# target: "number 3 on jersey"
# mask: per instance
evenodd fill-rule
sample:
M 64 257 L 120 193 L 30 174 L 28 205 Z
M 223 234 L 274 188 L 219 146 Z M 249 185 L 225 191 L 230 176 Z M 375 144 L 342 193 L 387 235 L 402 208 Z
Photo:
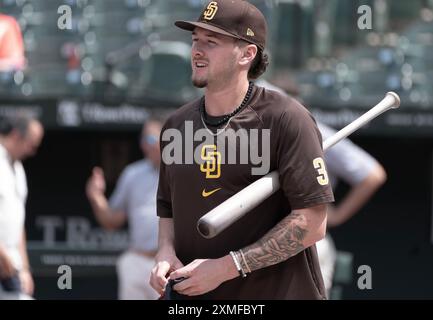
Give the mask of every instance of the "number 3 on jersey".
M 326 169 L 324 161 L 321 157 L 320 157 L 313 160 L 313 165 L 319 174 L 317 177 L 317 180 L 319 184 L 323 186 L 328 185 L 329 181 L 328 175 Z

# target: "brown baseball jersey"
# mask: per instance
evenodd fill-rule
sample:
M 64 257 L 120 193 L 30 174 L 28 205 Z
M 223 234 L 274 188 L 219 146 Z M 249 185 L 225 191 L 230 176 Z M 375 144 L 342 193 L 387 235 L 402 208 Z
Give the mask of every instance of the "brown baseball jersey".
M 212 136 L 209 131 L 206 143 L 202 133 L 191 140 L 188 130 L 199 133 L 204 127 L 200 111 L 203 98 L 192 102 L 177 110 L 165 124 L 161 136 L 162 159 L 157 200 L 158 217 L 173 218 L 175 235 L 174 243 L 177 256 L 186 265 L 195 259 L 218 258 L 256 242 L 294 209 L 306 208 L 333 201 L 333 194 L 327 179 L 326 169 L 323 160 L 322 139 L 314 120 L 308 111 L 297 101 L 261 87 L 254 86 L 251 97 L 244 109 L 232 118 L 225 129 L 225 124 L 219 127 L 223 132 L 239 133 L 236 139 L 220 138 L 224 135 Z M 211 292 L 196 298 L 213 299 L 325 299 L 325 292 L 315 247 L 312 246 L 281 263 L 252 272 L 245 278 L 240 277 L 226 282 Z M 206 213 L 267 173 L 278 170 L 281 186 L 280 190 L 214 238 L 204 239 L 196 229 L 197 221 Z M 252 169 L 260 167 L 255 160 L 259 154 L 270 163 L 266 172 L 253 174 Z M 182 163 L 166 159 L 177 152 L 182 155 Z M 169 129 L 175 129 L 179 131 L 177 145 L 182 150 L 174 150 L 175 135 Z M 191 153 L 194 149 L 197 161 L 191 163 Z M 253 129 L 259 130 L 258 139 L 253 139 Z M 249 136 L 249 145 L 245 145 L 245 135 Z M 220 140 L 227 140 L 222 148 Z M 170 131 L 173 138 L 166 138 Z M 215 134 L 217 128 L 210 128 Z M 267 131 L 269 136 L 260 134 Z M 245 153 L 249 154 L 247 162 Z

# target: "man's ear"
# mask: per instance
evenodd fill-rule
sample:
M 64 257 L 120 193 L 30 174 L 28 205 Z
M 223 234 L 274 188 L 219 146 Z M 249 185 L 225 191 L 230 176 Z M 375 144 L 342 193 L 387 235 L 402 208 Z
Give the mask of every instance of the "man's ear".
M 240 60 L 240 64 L 242 65 L 246 65 L 253 62 L 254 59 L 258 53 L 258 49 L 256 45 L 252 44 L 249 44 L 240 49 L 242 50 L 242 55 Z

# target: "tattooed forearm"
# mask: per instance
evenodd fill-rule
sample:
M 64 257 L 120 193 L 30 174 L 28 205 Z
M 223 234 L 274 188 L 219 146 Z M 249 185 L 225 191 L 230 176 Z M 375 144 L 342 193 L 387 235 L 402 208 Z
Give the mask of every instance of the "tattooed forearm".
M 307 233 L 307 222 L 305 216 L 295 211 L 280 222 L 273 228 L 259 241 L 247 247 L 242 250 L 244 257 L 240 261 L 247 265 L 252 271 L 276 264 L 280 262 L 284 261 L 305 249 L 303 242 Z

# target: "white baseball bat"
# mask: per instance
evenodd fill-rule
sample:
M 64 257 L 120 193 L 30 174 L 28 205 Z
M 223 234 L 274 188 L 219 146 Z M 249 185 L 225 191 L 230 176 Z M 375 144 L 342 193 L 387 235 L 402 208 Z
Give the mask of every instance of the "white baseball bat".
M 273 171 L 240 191 L 201 217 L 197 223 L 197 229 L 202 236 L 209 239 L 213 238 L 273 194 L 280 189 L 279 176 L 277 171 Z M 381 114 L 390 109 L 400 107 L 400 98 L 395 92 L 388 92 L 384 98 L 377 105 L 330 137 L 323 142 L 323 148 L 324 152 L 329 148 Z

